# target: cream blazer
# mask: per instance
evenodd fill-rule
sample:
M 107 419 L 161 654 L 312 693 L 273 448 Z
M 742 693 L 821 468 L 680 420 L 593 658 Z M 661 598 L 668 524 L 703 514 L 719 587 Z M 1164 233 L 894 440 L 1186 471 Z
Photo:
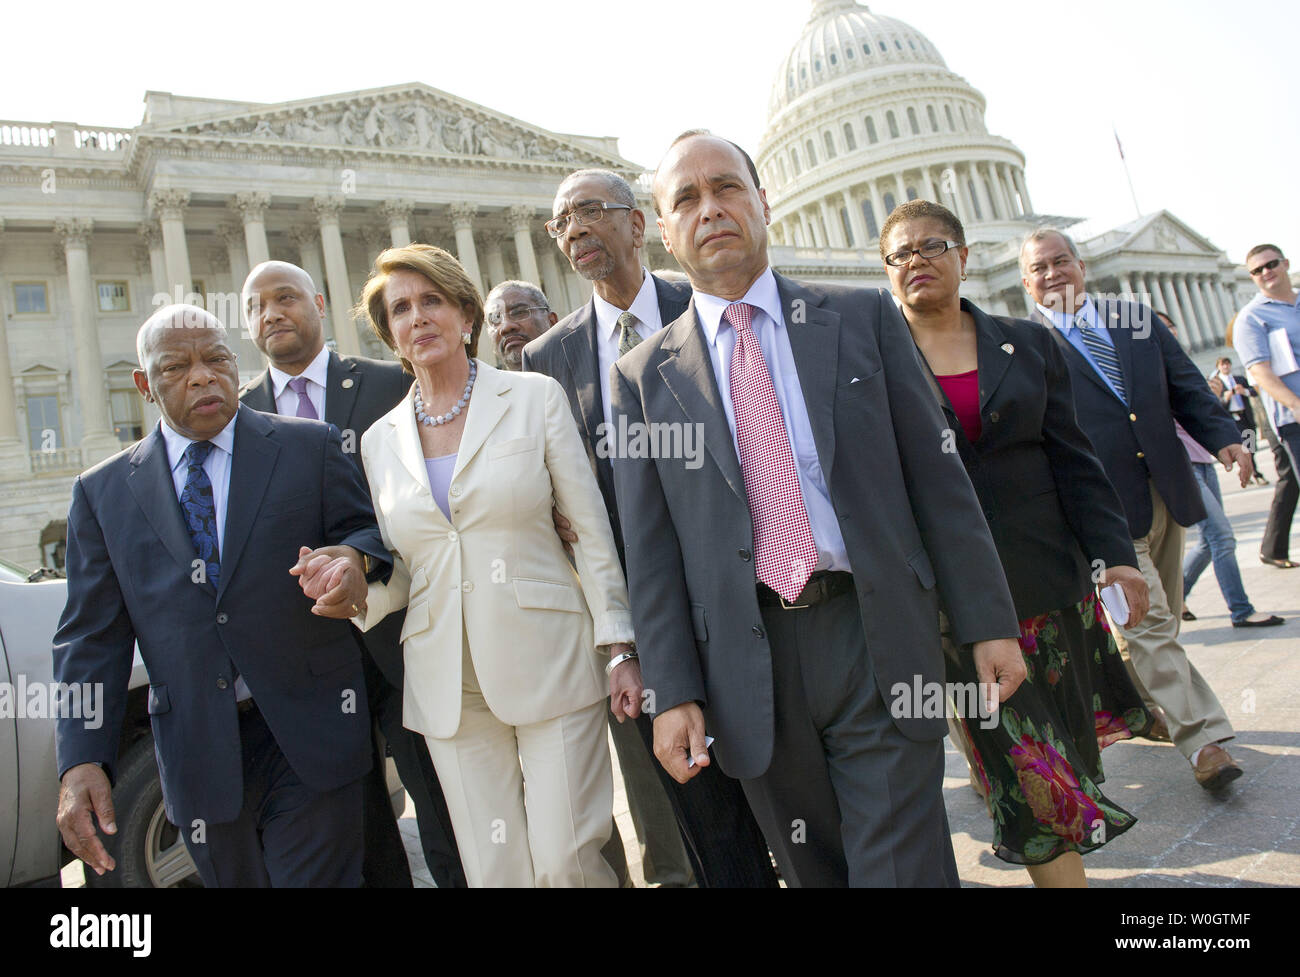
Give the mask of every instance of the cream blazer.
M 542 374 L 502 372 L 481 361 L 448 493 L 450 522 L 433 500 L 413 409 L 414 391 L 362 435 L 361 452 L 383 541 L 395 556 L 389 583 L 369 585 L 366 611 L 352 620 L 364 631 L 405 606 L 403 723 L 407 728 L 439 739 L 457 732 L 461 718 L 463 632 L 487 706 L 502 723 L 527 726 L 594 704 L 608 694 L 604 666 L 610 644 L 634 640 L 627 591 L 603 501 L 562 388 L 555 380 Z M 551 511 L 553 503 L 570 520 L 578 537 L 575 573 L 556 534 Z

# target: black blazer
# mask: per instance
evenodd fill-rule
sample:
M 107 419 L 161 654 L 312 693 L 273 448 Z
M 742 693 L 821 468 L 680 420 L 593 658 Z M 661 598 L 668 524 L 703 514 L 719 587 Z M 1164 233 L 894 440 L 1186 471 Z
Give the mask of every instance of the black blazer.
M 990 316 L 963 298 L 961 307 L 974 317 L 977 335 L 981 436 L 970 444 L 946 395 L 942 404 L 995 542 L 1020 620 L 1066 607 L 1081 600 L 1093 588 L 1092 561 L 1100 560 L 1107 566 L 1138 565 L 1122 505 L 1077 420 L 1069 374 L 1063 355 L 1042 326 L 1025 320 Z
M 550 330 L 527 345 L 521 353 L 522 370 L 544 373 L 556 379 L 565 390 L 606 505 L 620 560 L 626 570 L 621 529 L 617 510 L 611 459 L 597 455 L 596 445 L 600 442 L 599 426 L 605 422 L 600 380 L 594 299 L 559 322 Z M 676 283 L 654 277 L 661 320 L 665 327 L 682 315 L 690 303 L 691 289 L 688 283 Z
M 343 356 L 331 350 L 328 364 L 325 421 L 334 425 L 342 432 L 342 445 L 346 455 L 365 479 L 360 452 L 361 437 L 372 424 L 391 410 L 407 393 L 413 380 L 398 363 L 353 356 Z M 370 654 L 388 681 L 398 689 L 402 689 L 404 669 L 400 635 L 405 614 L 397 612 L 366 633 L 355 632 L 357 638 Z M 258 411 L 273 414 L 277 412 L 269 369 L 239 390 L 241 402 Z
M 1033 316 L 1047 327 L 1062 351 L 1072 377 L 1078 419 L 1124 506 L 1132 539 L 1148 535 L 1154 515 L 1147 482 L 1151 481 L 1175 521 L 1186 527 L 1205 519 L 1206 514 L 1185 448 L 1178 437 L 1173 422 L 1177 419 L 1193 438 L 1213 454 L 1240 440 L 1237 426 L 1209 389 L 1207 382 L 1179 344 L 1148 307 L 1132 302 L 1095 300 L 1101 320 L 1107 324 L 1124 377 L 1130 405 L 1123 404 L 1085 358 L 1037 309 Z
M 231 663 L 244 678 L 286 759 L 304 783 L 318 791 L 334 790 L 364 775 L 371 767 L 370 725 L 360 653 L 346 622 L 315 616 L 290 569 L 301 546 L 349 545 L 391 567 L 364 482 L 342 453 L 338 431 L 326 424 L 265 415 L 241 406 L 237 414 L 219 587 L 193 580 L 195 553 L 176 494 L 160 430 L 81 475 L 74 484 L 68 523 L 68 598 L 53 645 L 54 678 L 60 683 L 103 682 L 107 707 L 102 725 L 92 730 L 80 719 L 59 719 L 56 728 L 58 774 L 83 761 L 103 763 L 112 781 L 136 642 L 150 678 L 148 702 L 167 816 L 176 825 L 230 822 L 239 815 L 244 794 L 239 727 Z

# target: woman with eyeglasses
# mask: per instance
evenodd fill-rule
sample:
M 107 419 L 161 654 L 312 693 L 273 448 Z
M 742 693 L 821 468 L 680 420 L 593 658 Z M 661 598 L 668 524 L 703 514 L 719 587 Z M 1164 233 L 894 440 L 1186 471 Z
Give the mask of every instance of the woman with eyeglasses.
M 967 717 L 959 721 L 972 771 L 994 821 L 994 852 L 1005 861 L 1025 865 L 1036 887 L 1086 886 L 1082 857 L 1132 826 L 1136 818 L 1101 794 L 1100 748 L 1146 730 L 1152 721 L 1127 675 L 1093 588 L 1117 583 L 1128 601 L 1131 624 L 1145 616 L 1149 599 L 1118 497 L 1076 420 L 1067 365 L 1051 334 L 1035 322 L 988 315 L 959 294 L 969 254 L 959 218 L 939 204 L 917 200 L 894 209 L 881 231 L 880 246 L 893 293 L 902 309 L 937 398 L 950 423 L 941 450 L 959 452 L 982 504 L 1020 619 L 1020 642 L 1029 677 L 991 720 Z M 948 681 L 962 684 L 978 681 L 968 653 L 948 645 Z

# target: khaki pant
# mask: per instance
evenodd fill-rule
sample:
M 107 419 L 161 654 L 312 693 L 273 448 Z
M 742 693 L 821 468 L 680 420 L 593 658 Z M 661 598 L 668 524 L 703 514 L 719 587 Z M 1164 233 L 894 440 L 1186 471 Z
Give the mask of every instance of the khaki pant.
M 1150 589 L 1150 612 L 1136 628 L 1121 629 L 1111 624 L 1116 640 L 1128 663 L 1130 674 L 1148 706 L 1155 704 L 1164 710 L 1171 737 L 1178 748 L 1189 759 L 1199 748 L 1234 737 L 1233 729 L 1215 693 L 1190 661 L 1178 638 L 1183 607 L 1182 562 L 1185 530 L 1171 518 L 1158 492 L 1149 484 L 1154 519 L 1148 536 L 1133 541 L 1138 558 L 1138 566 Z
M 460 727 L 451 738 L 425 738 L 445 796 L 469 886 L 478 887 L 616 887 L 616 875 L 600 852 L 610 835 L 613 798 L 612 770 L 606 734 L 605 700 L 549 720 L 525 726 L 509 726 L 491 713 L 480 691 L 466 641 L 462 669 L 462 715 Z

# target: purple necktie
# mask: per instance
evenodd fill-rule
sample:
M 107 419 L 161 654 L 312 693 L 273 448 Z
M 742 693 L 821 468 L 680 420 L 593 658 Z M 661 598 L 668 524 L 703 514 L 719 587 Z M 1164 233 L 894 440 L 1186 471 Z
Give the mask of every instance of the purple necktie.
M 308 395 L 307 388 L 309 381 L 304 377 L 298 377 L 289 381 L 288 386 L 298 395 L 298 404 L 295 416 L 301 418 L 320 419 Z

